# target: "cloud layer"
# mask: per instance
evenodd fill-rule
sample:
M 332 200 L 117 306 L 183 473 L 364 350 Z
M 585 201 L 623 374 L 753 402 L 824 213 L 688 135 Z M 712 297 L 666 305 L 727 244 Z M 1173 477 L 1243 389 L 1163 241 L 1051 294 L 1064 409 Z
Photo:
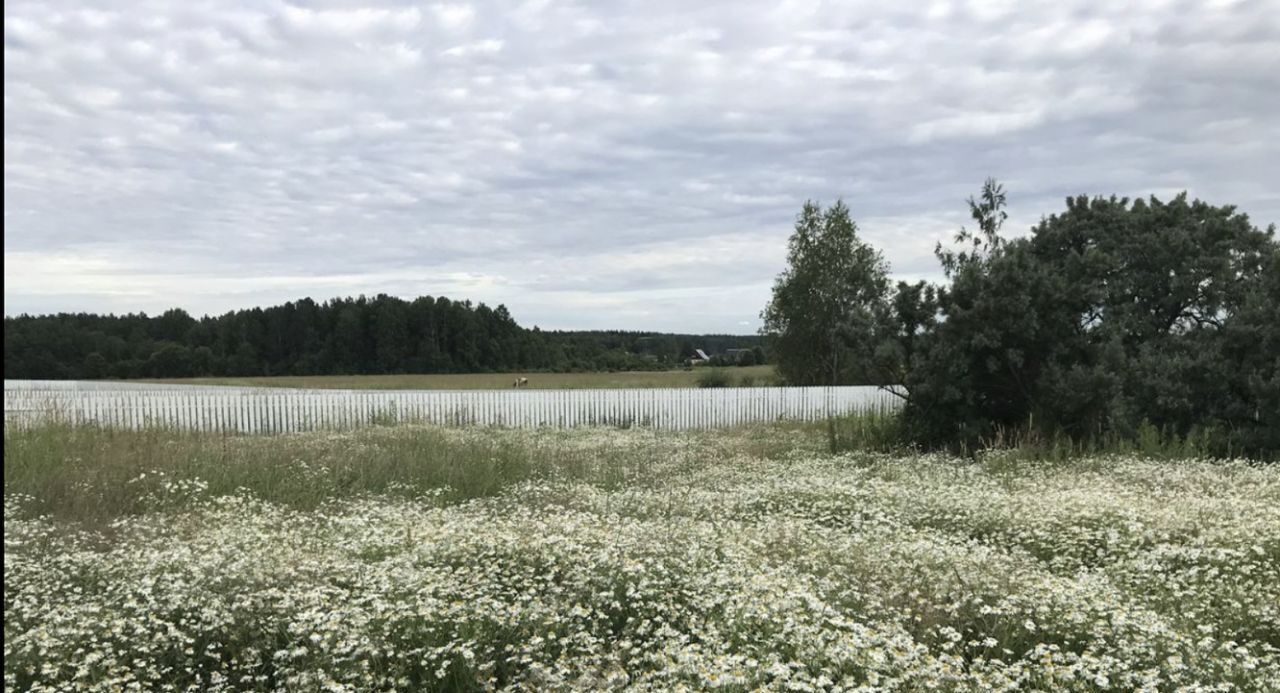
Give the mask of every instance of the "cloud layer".
M 1280 12 L 1271 2 L 986 3 L 573 3 L 379 4 L 186 2 L 41 2 L 5 5 L 5 312 L 161 310 L 173 305 L 211 312 L 296 298 L 359 293 L 432 294 L 506 303 L 520 322 L 548 327 L 751 332 L 782 262 L 792 219 L 805 199 L 846 198 L 863 230 L 904 278 L 937 276 L 931 249 L 964 221 L 964 199 L 990 174 L 1007 182 L 1016 229 L 1060 208 L 1067 194 L 1167 195 L 1182 189 L 1214 202 L 1236 204 L 1262 225 L 1280 220 Z

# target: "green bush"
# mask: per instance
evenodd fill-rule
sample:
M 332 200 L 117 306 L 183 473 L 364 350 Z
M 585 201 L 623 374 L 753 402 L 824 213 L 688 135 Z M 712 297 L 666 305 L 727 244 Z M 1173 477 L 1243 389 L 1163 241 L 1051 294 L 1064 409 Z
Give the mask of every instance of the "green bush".
M 705 370 L 697 376 L 696 383 L 699 388 L 724 388 L 731 386 L 731 378 L 725 371 L 713 368 Z

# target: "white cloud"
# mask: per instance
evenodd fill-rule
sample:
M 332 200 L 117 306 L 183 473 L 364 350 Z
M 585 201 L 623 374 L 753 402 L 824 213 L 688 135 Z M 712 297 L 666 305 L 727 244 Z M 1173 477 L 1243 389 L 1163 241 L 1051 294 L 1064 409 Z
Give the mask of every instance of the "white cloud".
M 370 8 L 316 10 L 285 3 L 279 15 L 290 28 L 324 35 L 345 36 L 359 36 L 376 30 L 407 31 L 416 28 L 421 21 L 421 13 L 415 6 L 403 9 Z
M 460 45 L 442 51 L 442 55 L 450 57 L 459 58 L 478 55 L 493 55 L 498 53 L 502 50 L 503 44 L 502 40 L 492 39 L 486 39 L 481 41 Z
M 1267 182 L 1280 178 L 1280 125 L 1273 64 L 1280 42 L 1278 19 L 1262 3 L 1166 8 L 1160 3 L 973 3 L 793 2 L 747 12 L 735 3 L 655 3 L 634 14 L 596 3 L 434 4 L 371 0 L 364 7 L 325 3 L 139 2 L 126 13 L 105 0 L 16 0 L 5 5 L 5 311 L 162 309 L 176 303 L 198 312 L 297 298 L 362 292 L 430 293 L 507 303 L 517 318 L 546 325 L 736 331 L 753 324 L 781 264 L 794 215 L 805 198 L 849 201 L 864 235 L 879 245 L 904 279 L 937 276 L 931 249 L 964 221 L 964 200 L 987 174 L 1007 179 L 1015 219 L 1023 228 L 1076 192 L 1136 194 L 1186 188 L 1215 202 L 1237 204 L 1262 224 L 1280 219 L 1280 202 Z
M 925 143 L 944 138 L 989 137 L 1013 133 L 1031 128 L 1043 122 L 1046 114 L 1041 110 L 1035 109 L 1030 111 L 1016 112 L 965 112 L 939 119 L 916 124 L 911 131 L 911 141 L 919 143 Z
M 455 30 L 467 27 L 475 18 L 475 9 L 469 5 L 461 4 L 437 4 L 432 8 L 440 24 L 447 29 Z

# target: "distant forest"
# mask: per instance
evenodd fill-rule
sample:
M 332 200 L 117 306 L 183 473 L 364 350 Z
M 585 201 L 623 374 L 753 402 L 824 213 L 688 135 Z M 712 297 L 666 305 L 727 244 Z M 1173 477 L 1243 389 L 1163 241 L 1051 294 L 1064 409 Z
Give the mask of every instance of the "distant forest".
M 733 348 L 751 350 L 734 358 L 745 364 L 764 360 L 763 342 L 760 336 L 698 335 L 618 331 L 545 331 L 518 326 L 506 308 L 427 296 L 408 301 L 385 295 L 373 297 L 341 298 L 318 303 L 310 299 L 197 319 L 177 308 L 157 316 L 76 314 L 6 317 L 4 321 L 4 375 L 6 379 L 168 378 L 210 376 L 321 375 L 530 371 L 666 370 L 684 364 L 697 348 L 715 356 Z

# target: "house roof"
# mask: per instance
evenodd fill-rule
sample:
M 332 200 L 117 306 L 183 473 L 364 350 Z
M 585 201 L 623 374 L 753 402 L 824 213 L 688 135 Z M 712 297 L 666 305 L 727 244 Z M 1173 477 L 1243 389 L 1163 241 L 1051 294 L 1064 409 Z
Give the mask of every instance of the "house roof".
M 703 360 L 710 360 L 709 356 L 701 349 L 694 349 L 698 359 Z

